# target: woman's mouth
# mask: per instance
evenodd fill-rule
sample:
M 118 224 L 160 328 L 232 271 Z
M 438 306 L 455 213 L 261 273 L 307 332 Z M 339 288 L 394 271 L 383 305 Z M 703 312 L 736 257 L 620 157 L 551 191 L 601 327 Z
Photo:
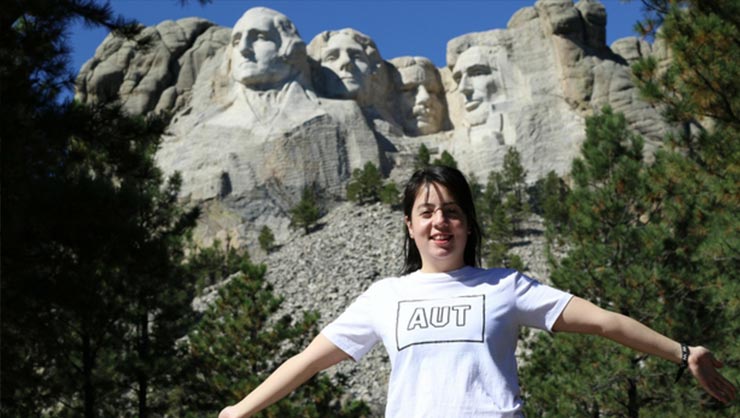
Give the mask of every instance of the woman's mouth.
M 453 235 L 449 234 L 436 234 L 431 236 L 432 241 L 436 244 L 445 244 L 451 241 Z

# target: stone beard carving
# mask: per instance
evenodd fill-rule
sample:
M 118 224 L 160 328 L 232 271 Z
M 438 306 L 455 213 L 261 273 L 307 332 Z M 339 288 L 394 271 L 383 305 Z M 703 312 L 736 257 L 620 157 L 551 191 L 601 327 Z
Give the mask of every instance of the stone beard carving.
M 443 129 L 447 124 L 447 107 L 444 95 L 444 89 L 437 69 L 429 59 L 422 57 L 400 57 L 390 60 L 398 71 L 398 78 L 397 83 L 400 91 L 399 106 L 403 117 L 402 122 L 405 133 L 412 136 L 433 134 Z
M 371 38 L 353 29 L 347 28 L 342 30 L 322 32 L 313 39 L 308 47 L 308 54 L 321 65 L 321 75 L 325 94 L 332 98 L 357 100 L 360 104 L 370 103 L 371 99 L 373 83 L 371 79 L 382 64 L 382 60 L 375 44 Z

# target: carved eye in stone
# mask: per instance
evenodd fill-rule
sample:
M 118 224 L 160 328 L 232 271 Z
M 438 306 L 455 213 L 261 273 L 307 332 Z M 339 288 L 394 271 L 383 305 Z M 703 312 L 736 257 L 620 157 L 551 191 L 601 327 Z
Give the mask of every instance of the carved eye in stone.
M 436 95 L 441 93 L 441 89 L 439 85 L 436 83 L 426 83 L 428 84 L 424 84 L 424 88 L 426 89 L 429 94 L 433 94 Z
M 456 84 L 460 84 L 460 83 L 462 76 L 461 72 L 457 71 L 458 72 L 453 73 L 453 80 L 454 80 Z
M 467 71 L 467 75 L 471 77 L 473 77 L 491 74 L 491 68 L 487 66 L 483 65 L 475 65 L 477 66 L 470 67 Z
M 348 52 L 348 53 L 352 61 L 356 61 L 367 62 L 367 59 L 365 55 L 362 51 L 354 50 L 352 50 Z
M 240 33 L 236 33 L 232 36 L 232 40 L 231 43 L 234 47 L 238 45 L 241 39 L 242 34 L 239 32 Z
M 323 61 L 330 62 L 335 61 L 338 57 L 338 51 L 334 50 L 333 50 L 326 52 L 322 60 Z
M 269 34 L 265 32 L 261 31 L 251 31 L 249 34 L 249 38 L 251 42 L 260 41 L 269 41 L 270 39 Z
M 403 93 L 414 93 L 416 90 L 418 86 L 418 84 L 410 83 L 408 84 L 404 84 L 401 89 Z

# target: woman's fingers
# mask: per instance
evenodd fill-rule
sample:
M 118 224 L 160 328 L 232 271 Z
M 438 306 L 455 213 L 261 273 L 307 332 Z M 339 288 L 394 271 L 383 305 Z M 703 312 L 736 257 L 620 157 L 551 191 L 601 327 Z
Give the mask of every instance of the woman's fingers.
M 737 391 L 734 385 L 719 373 L 717 369 L 723 366 L 722 362 L 715 358 L 711 352 L 703 347 L 693 347 L 691 352 L 692 356 L 689 367 L 692 373 L 697 379 L 702 387 L 712 396 L 724 403 L 728 403 L 735 398 Z

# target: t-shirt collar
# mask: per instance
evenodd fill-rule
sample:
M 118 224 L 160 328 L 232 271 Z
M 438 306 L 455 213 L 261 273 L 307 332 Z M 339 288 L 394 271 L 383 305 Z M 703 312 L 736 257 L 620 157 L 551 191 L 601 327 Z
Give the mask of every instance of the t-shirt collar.
M 469 276 L 473 272 L 477 269 L 473 267 L 467 265 L 458 269 L 447 272 L 424 273 L 420 269 L 406 276 L 410 279 L 424 281 L 456 281 Z

